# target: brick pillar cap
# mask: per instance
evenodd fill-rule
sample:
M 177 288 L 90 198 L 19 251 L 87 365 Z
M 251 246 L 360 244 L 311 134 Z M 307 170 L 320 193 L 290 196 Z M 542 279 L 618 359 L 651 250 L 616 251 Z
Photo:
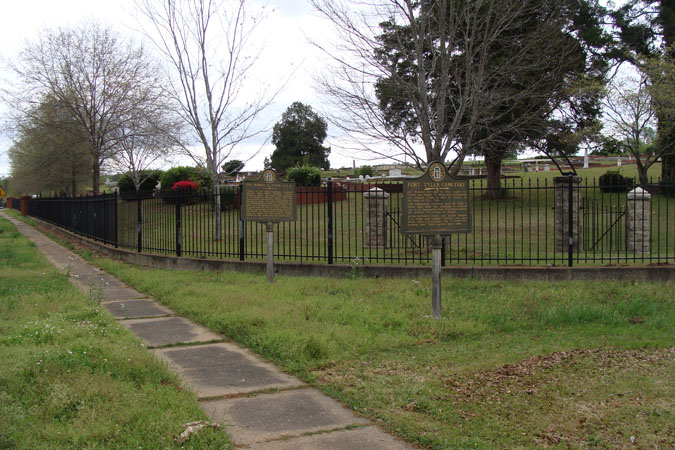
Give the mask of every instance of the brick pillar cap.
M 374 188 L 363 194 L 364 198 L 388 198 L 389 194 L 383 190 L 379 188 Z
M 629 191 L 627 195 L 629 200 L 648 200 L 651 198 L 651 194 L 647 191 L 641 188 L 642 187 L 638 187 L 634 189 L 630 191 Z

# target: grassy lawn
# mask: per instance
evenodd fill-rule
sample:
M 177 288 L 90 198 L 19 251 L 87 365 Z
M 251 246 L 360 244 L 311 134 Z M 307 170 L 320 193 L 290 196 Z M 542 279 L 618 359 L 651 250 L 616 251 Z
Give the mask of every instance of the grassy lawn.
M 150 270 L 87 254 L 96 264 L 183 315 L 233 339 L 321 389 L 388 430 L 427 449 L 525 447 L 672 448 L 675 444 L 675 304 L 672 294 L 673 284 L 616 282 L 523 283 L 444 279 L 443 288 L 444 318 L 437 322 L 430 317 L 430 280 L 399 279 L 334 279 L 277 277 L 273 287 L 266 283 L 264 275 L 250 274 Z
M 0 362 L 0 448 L 5 449 L 159 449 L 182 448 L 172 440 L 182 432 L 182 424 L 206 418 L 194 396 L 179 387 L 179 380 L 173 375 L 92 299 L 83 294 L 68 282 L 10 222 L 0 217 Z M 223 430 L 210 429 L 194 436 L 185 444 L 185 448 L 232 448 Z

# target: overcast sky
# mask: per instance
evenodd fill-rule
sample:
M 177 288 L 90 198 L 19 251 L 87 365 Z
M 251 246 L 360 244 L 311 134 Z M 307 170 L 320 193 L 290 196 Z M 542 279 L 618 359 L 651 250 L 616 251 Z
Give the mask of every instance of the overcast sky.
M 261 26 L 256 31 L 265 45 L 258 68 L 273 79 L 285 79 L 290 78 L 286 87 L 276 99 L 275 104 L 266 113 L 265 121 L 273 125 L 292 102 L 299 101 L 309 104 L 317 111 L 323 109 L 313 87 L 312 74 L 320 69 L 321 53 L 309 43 L 306 36 L 325 36 L 326 24 L 312 9 L 307 0 L 259 0 L 268 5 L 268 10 L 272 10 Z M 134 37 L 140 41 L 142 37 L 138 31 L 140 27 L 133 0 L 14 0 L 3 2 L 2 14 L 0 14 L 0 79 L 8 79 L 8 62 L 15 59 L 27 40 L 35 41 L 43 29 L 72 25 L 93 18 L 109 25 L 122 34 Z M 12 142 L 7 134 L 1 134 L 0 139 L 0 176 L 9 174 L 7 151 Z M 261 168 L 264 157 L 270 155 L 274 147 L 269 144 L 245 167 L 252 170 Z M 339 150 L 334 149 L 330 159 L 333 167 L 351 165 L 351 157 L 341 156 Z M 243 149 L 244 154 L 260 149 L 260 143 L 256 142 Z M 0 115 L 6 115 L 6 109 L 0 105 Z M 331 145 L 330 137 L 325 144 Z M 189 164 L 187 160 L 178 162 Z

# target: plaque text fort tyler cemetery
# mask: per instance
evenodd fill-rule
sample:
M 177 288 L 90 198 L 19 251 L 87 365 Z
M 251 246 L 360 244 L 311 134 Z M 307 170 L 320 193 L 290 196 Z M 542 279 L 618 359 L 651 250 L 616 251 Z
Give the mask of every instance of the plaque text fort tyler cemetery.
M 452 233 L 471 233 L 471 223 L 469 197 L 469 185 L 468 180 L 455 178 L 449 175 L 444 165 L 439 162 L 432 162 L 423 176 L 416 179 L 403 181 L 403 216 L 401 227 L 403 233 L 425 235 L 446 235 Z

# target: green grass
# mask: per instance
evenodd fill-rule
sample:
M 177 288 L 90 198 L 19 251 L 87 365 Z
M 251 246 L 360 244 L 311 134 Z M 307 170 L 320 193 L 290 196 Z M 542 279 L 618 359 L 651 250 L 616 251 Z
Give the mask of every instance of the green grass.
M 59 273 L 15 227 L 5 219 L 0 218 L 0 362 L 0 449 L 128 449 L 133 448 L 156 449 L 182 448 L 172 440 L 182 432 L 182 424 L 205 418 L 193 394 L 181 389 L 179 380 L 91 298 L 83 294 L 70 284 L 66 276 Z M 223 430 L 209 430 L 193 436 L 185 448 L 232 448 Z
M 613 448 L 631 446 L 631 437 L 642 448 L 675 446 L 675 306 L 672 295 L 673 284 L 613 282 L 526 283 L 444 279 L 443 286 L 444 319 L 437 321 L 430 317 L 430 280 L 390 279 L 335 279 L 278 277 L 271 287 L 263 275 L 249 274 L 151 270 L 89 255 L 98 265 L 180 313 L 226 335 L 318 387 L 390 431 L 425 448 L 498 448 L 555 446 Z

